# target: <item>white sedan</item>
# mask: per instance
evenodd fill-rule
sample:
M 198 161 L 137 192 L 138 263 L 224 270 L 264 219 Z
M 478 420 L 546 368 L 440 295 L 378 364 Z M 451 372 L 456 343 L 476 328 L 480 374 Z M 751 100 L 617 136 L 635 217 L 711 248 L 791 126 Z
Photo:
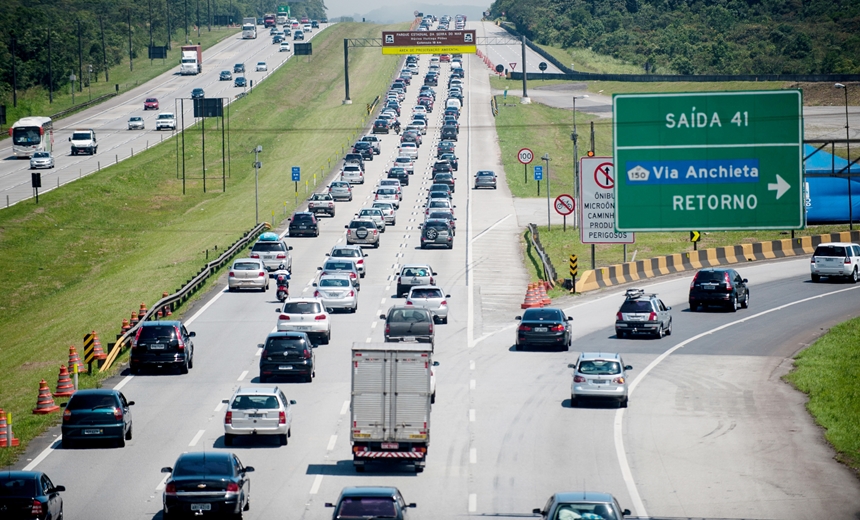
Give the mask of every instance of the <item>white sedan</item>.
M 266 72 L 267 70 L 267 66 L 266 62 L 258 62 L 256 66 L 256 71 L 259 72 Z
M 399 147 L 399 155 L 416 159 L 418 156 L 418 147 L 416 143 L 412 142 L 402 142 Z
M 315 288 L 314 297 L 319 298 L 326 307 L 333 309 L 343 309 L 354 314 L 358 309 L 357 293 L 348 274 L 333 273 L 320 276 L 319 281 L 313 284 Z
M 267 270 L 261 260 L 252 258 L 244 258 L 235 260 L 231 267 L 228 276 L 228 290 L 232 292 L 237 290 L 246 288 L 255 289 L 266 292 L 269 286 L 269 278 Z
M 282 309 L 275 309 L 279 314 L 277 325 L 277 331 L 298 331 L 307 333 L 315 344 L 328 344 L 331 337 L 331 323 L 328 311 L 324 306 L 321 300 L 316 298 L 300 298 L 287 300 Z

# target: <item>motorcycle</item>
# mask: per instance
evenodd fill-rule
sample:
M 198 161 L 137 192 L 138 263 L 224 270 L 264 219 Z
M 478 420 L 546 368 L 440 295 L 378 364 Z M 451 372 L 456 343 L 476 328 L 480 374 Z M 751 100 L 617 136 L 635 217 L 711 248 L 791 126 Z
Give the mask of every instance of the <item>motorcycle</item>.
M 275 280 L 277 289 L 276 296 L 280 302 L 284 302 L 289 296 L 289 282 L 291 275 L 289 271 L 287 271 L 284 264 L 280 264 L 278 270 L 273 273 L 272 276 Z

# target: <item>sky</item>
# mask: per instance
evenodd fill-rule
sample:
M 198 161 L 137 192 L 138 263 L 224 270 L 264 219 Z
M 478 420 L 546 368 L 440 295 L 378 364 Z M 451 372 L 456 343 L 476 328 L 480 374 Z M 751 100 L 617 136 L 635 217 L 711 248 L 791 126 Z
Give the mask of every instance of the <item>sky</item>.
M 484 9 L 488 8 L 493 0 L 432 0 L 420 1 L 398 0 L 363 0 L 359 2 L 355 0 L 323 0 L 327 8 L 327 15 L 330 17 L 361 15 L 387 6 L 395 8 L 398 12 L 405 6 L 431 5 L 450 6 L 448 14 L 455 14 L 457 6 L 479 6 Z

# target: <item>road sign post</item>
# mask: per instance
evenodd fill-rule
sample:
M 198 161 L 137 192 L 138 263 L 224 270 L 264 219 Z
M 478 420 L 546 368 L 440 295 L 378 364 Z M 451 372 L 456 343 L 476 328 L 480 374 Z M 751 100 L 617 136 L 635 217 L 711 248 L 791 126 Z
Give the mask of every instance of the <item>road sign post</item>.
M 804 226 L 803 181 L 803 146 L 802 94 L 799 90 L 653 94 L 616 94 L 613 99 L 613 154 L 619 173 L 615 187 L 615 232 L 654 231 L 796 229 Z
M 578 272 L 578 256 L 573 254 L 569 256 L 569 271 L 572 281 L 572 292 L 576 293 L 576 279 Z
M 690 240 L 693 244 L 694 248 L 694 251 L 697 250 L 697 243 L 700 241 L 701 237 L 701 233 L 698 231 L 691 231 L 690 234 Z
M 615 244 L 634 243 L 635 237 L 633 233 L 625 232 L 616 232 L 614 218 L 617 211 L 614 191 L 615 179 L 615 170 L 611 157 L 581 157 L 579 165 L 579 179 L 580 193 L 579 216 L 581 240 L 583 244 Z
M 295 196 L 296 206 L 298 203 L 298 183 L 301 177 L 300 170 L 300 166 L 293 166 L 291 169 L 291 176 L 292 180 L 295 184 Z
M 543 180 L 543 165 L 535 165 L 534 168 L 534 180 L 537 181 L 537 195 L 540 196 L 540 181 Z
M 527 183 L 527 165 L 533 161 L 534 155 L 530 149 L 526 148 L 519 149 L 518 156 L 517 156 L 520 163 L 524 165 L 524 183 L 528 184 Z M 507 92 L 507 88 L 505 94 L 505 96 Z
M 575 199 L 571 195 L 565 194 L 561 194 L 555 200 L 554 205 L 556 212 L 563 216 L 563 232 L 566 231 L 566 217 L 574 212 L 576 204 L 575 203 Z

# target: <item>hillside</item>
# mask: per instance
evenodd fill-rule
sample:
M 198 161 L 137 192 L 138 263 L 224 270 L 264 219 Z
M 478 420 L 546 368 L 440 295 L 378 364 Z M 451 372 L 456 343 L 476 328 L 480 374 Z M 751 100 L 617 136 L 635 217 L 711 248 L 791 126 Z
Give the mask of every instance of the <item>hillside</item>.
M 860 73 L 860 3 L 853 0 L 511 0 L 496 0 L 491 7 L 492 16 L 512 22 L 518 31 L 538 43 L 576 49 L 587 49 L 635 64 L 651 72 L 693 74 Z

